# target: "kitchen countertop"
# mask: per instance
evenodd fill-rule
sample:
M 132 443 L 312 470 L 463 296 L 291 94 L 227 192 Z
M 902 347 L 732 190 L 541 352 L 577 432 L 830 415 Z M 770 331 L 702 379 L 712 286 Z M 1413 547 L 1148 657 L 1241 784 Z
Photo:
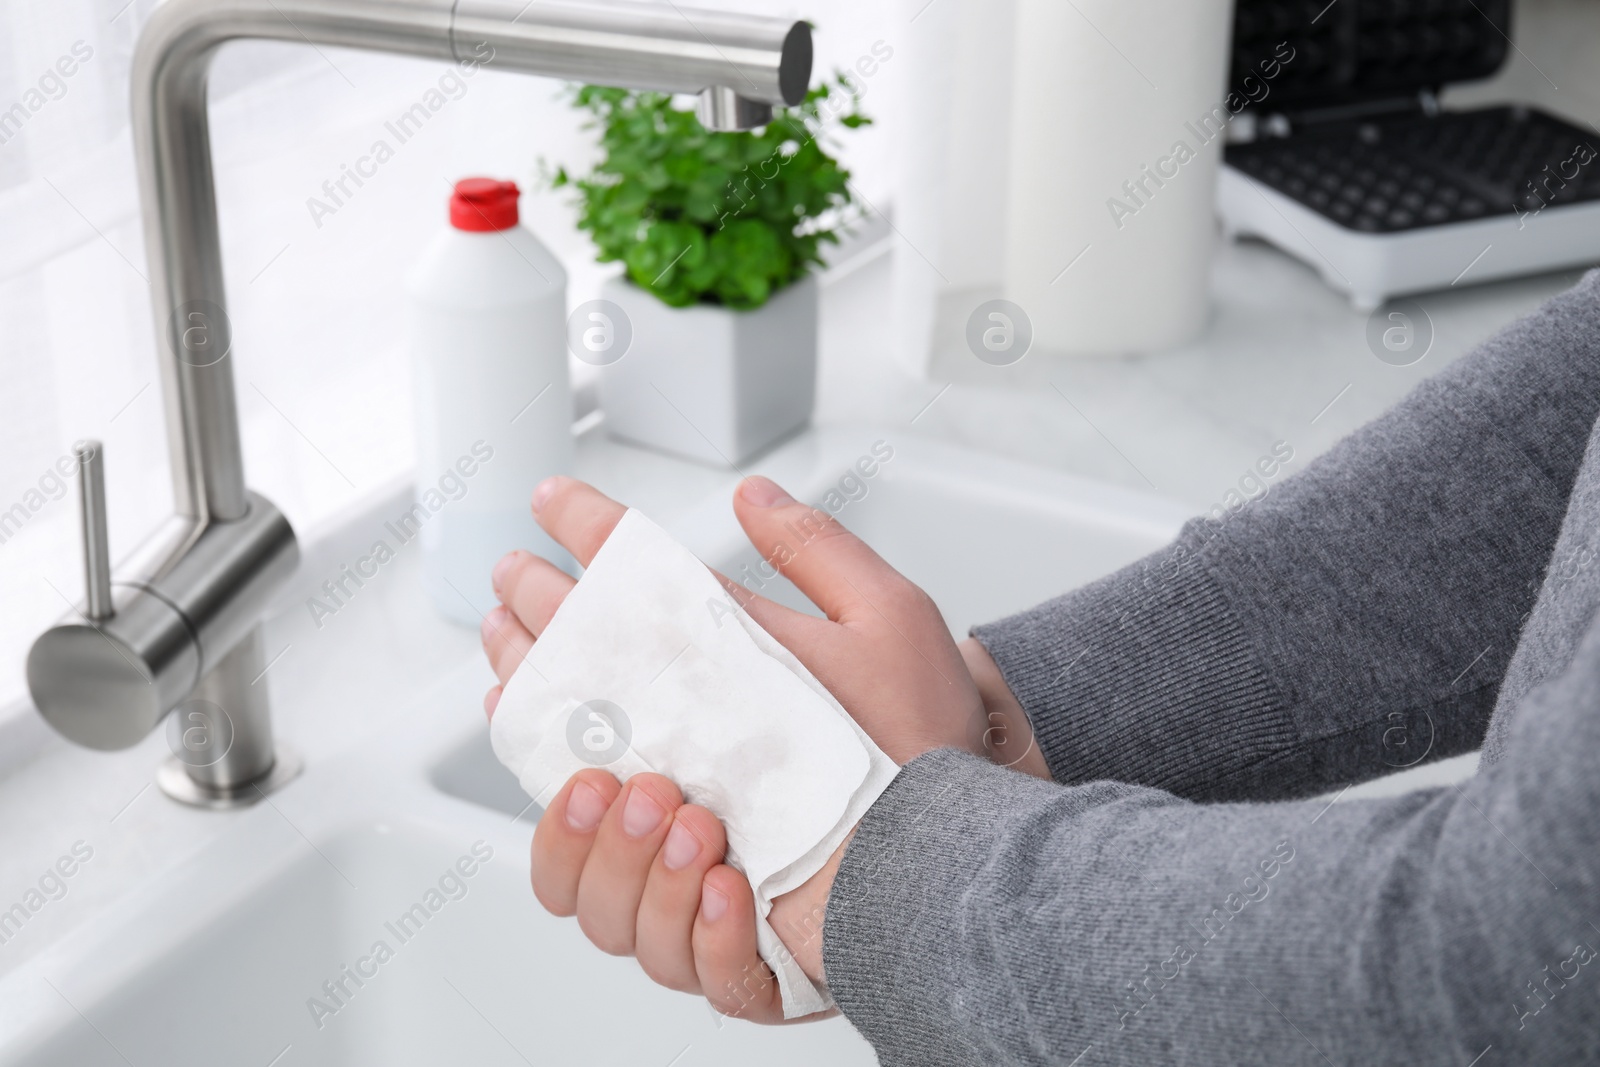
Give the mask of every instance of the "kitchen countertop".
M 885 355 L 892 347 L 892 319 L 881 311 L 889 299 L 883 263 L 864 268 L 862 282 L 829 291 L 824 308 L 820 419 L 906 425 L 918 432 L 1034 463 L 1167 495 L 1200 510 L 1214 504 L 1275 441 L 1287 441 L 1303 463 L 1387 409 L 1419 382 L 1461 356 L 1502 326 L 1576 283 L 1583 271 L 1575 270 L 1418 296 L 1435 330 L 1431 351 L 1413 366 L 1395 367 L 1376 358 L 1365 342 L 1368 316 L 1325 287 L 1309 268 L 1256 241 L 1225 245 L 1213 274 L 1213 315 L 1202 338 L 1180 349 L 1150 355 L 1054 360 L 1027 356 L 1011 367 L 992 367 L 973 358 L 935 360 L 930 381 L 912 381 Z
M 1162 354 L 1065 362 L 1028 358 L 1006 369 L 971 361 L 939 362 L 930 381 L 912 380 L 894 361 L 889 277 L 898 238 L 892 235 L 824 278 L 818 420 L 896 428 L 1175 498 L 1198 511 L 1216 502 L 1275 441 L 1288 441 L 1302 465 L 1498 328 L 1574 282 L 1581 272 L 1566 272 L 1418 297 L 1435 329 L 1433 347 L 1418 364 L 1400 369 L 1376 359 L 1365 342 L 1367 317 L 1326 288 L 1303 266 L 1259 243 L 1224 247 L 1214 275 L 1215 310 L 1202 340 Z M 266 630 L 268 657 L 283 653 L 270 672 L 277 732 L 312 764 L 357 744 L 400 716 L 460 713 L 416 705 L 416 696 L 454 671 L 492 681 L 478 654 L 477 633 L 440 620 L 427 606 L 417 579 L 417 558 L 405 552 L 318 631 L 303 606 L 306 595 L 372 540 L 370 532 L 400 505 L 407 489 L 393 484 L 337 529 L 304 532 L 304 566 Z M 167 752 L 163 731 L 122 753 L 94 753 L 57 739 L 32 712 L 0 718 L 0 820 L 7 846 L 0 856 L 0 912 L 11 907 L 79 840 L 94 848 L 93 858 L 0 951 L 0 974 L 10 970 L 136 884 L 227 832 L 230 816 L 182 808 L 152 788 L 153 771 Z M 730 489 L 732 475 L 610 443 L 593 428 L 581 438 L 579 473 L 666 523 L 710 493 Z

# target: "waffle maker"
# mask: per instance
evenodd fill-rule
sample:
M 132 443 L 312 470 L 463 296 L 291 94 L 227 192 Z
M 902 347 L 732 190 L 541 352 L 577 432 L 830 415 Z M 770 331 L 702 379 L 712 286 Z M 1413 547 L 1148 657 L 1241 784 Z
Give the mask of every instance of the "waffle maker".
M 1510 0 L 1237 0 L 1229 86 L 1253 85 L 1260 102 L 1233 122 L 1218 188 L 1219 211 L 1227 234 L 1260 237 L 1307 263 L 1364 311 L 1392 297 L 1600 261 L 1600 134 L 1534 108 L 1512 104 L 1468 110 L 1443 110 L 1437 96 L 1446 85 L 1489 77 L 1504 64 L 1510 51 Z M 1260 63 L 1284 55 L 1284 42 L 1294 51 L 1270 82 L 1261 82 Z

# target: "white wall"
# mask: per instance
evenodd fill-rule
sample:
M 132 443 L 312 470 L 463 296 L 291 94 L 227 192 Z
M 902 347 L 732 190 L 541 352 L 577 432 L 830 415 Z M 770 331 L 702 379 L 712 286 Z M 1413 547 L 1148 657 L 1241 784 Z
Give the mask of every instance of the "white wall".
M 525 188 L 524 218 L 566 261 L 573 278 L 571 300 L 584 299 L 603 272 L 574 226 L 570 195 L 534 190 L 539 160 L 582 166 L 592 149 L 554 81 L 482 71 L 334 213 L 315 219 L 306 202 L 384 136 L 384 125 L 437 85 L 446 64 L 284 44 L 251 42 L 228 45 L 214 63 L 212 86 L 213 145 L 247 471 L 251 485 L 275 501 L 301 530 L 332 519 L 353 502 L 406 476 L 412 463 L 410 373 L 405 358 L 401 279 L 423 244 L 442 225 L 450 181 L 476 172 L 514 178 Z M 0 708 L 22 694 L 22 661 L 32 638 L 81 593 L 74 485 L 52 498 L 51 466 L 81 437 L 105 439 L 113 555 L 126 554 L 170 509 L 170 486 L 127 115 L 129 59 L 149 0 L 3 0 L 0 4 L 0 112 L 24 96 L 77 41 L 93 53 L 0 149 L 0 511 L 37 502 L 23 527 L 0 546 Z M 817 72 L 852 65 L 890 32 L 886 8 L 840 0 L 742 0 L 722 6 L 807 18 L 817 24 Z M 868 199 L 884 204 L 891 186 L 889 140 L 881 126 L 840 141 Z M 872 111 L 892 98 L 893 61 L 862 82 Z

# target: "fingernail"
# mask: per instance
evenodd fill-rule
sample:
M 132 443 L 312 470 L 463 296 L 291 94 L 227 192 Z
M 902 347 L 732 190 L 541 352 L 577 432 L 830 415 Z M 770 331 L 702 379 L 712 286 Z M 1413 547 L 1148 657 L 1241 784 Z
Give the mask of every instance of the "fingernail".
M 492 718 L 503 694 L 503 687 L 499 686 L 495 686 L 486 693 L 484 701 L 484 709 L 488 718 L 492 721 Z
M 606 811 L 608 806 L 599 792 L 587 784 L 579 781 L 573 788 L 568 798 L 566 810 L 566 819 L 570 828 L 578 832 L 587 832 L 593 830 L 600 822 Z
M 684 824 L 675 822 L 668 834 L 663 849 L 663 861 L 668 870 L 679 870 L 691 863 L 699 853 L 700 843 L 694 835 Z
M 515 562 L 516 552 L 511 552 L 502 557 L 494 566 L 491 577 L 492 586 L 497 593 L 502 589 L 505 580 Z
M 622 823 L 625 833 L 631 837 L 642 837 L 657 828 L 665 814 L 665 809 L 642 789 L 636 788 L 631 791 L 624 810 Z
M 702 883 L 701 916 L 709 922 L 716 922 L 726 913 L 729 902 L 727 896 L 714 888 L 708 883 Z
M 553 476 L 543 481 L 535 488 L 531 500 L 531 506 L 534 513 L 539 513 L 555 490 L 559 480 L 559 476 Z
M 774 482 L 762 476 L 753 476 L 748 478 L 741 484 L 740 493 L 747 502 L 758 507 L 771 507 L 793 503 L 793 498 Z

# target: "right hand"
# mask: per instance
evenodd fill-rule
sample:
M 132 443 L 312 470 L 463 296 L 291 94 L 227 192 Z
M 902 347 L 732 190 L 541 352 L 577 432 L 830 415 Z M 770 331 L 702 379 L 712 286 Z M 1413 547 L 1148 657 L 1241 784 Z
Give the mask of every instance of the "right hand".
M 589 768 L 575 774 L 555 796 L 536 826 L 532 847 L 532 885 L 537 899 L 552 915 L 575 916 L 585 936 L 603 952 L 636 957 L 641 968 L 656 983 L 678 991 L 704 995 L 717 1012 L 760 1024 L 784 1021 L 779 987 L 757 952 L 755 899 L 746 876 L 724 862 L 726 841 L 722 825 L 709 809 L 685 803 L 675 783 L 659 774 L 638 773 L 623 784 L 601 768 Z M 777 903 L 771 917 L 777 930 Z

